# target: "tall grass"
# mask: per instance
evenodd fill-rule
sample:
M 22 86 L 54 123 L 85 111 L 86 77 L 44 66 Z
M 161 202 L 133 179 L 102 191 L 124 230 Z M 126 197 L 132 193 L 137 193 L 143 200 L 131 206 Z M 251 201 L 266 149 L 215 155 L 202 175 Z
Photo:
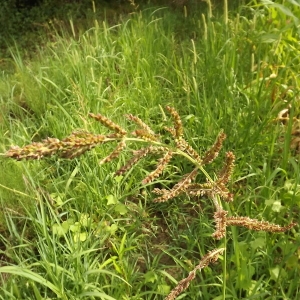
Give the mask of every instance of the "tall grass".
M 188 6 L 184 14 L 166 7 L 148 8 L 123 17 L 118 23 L 97 19 L 92 27 L 79 35 L 75 20 L 57 30 L 50 28 L 33 59 L 26 60 L 18 49 L 12 48 L 11 71 L 1 73 L 0 88 L 0 130 L 2 138 L 1 150 L 3 154 L 11 145 L 23 145 L 49 137 L 63 138 L 78 128 L 103 134 L 103 128 L 86 117 L 89 112 L 104 114 L 122 126 L 126 125 L 125 114 L 132 113 L 162 132 L 166 117 L 162 108 L 168 105 L 176 107 L 182 117 L 187 141 L 202 154 L 222 128 L 228 137 L 224 144 L 224 151 L 233 150 L 237 159 L 231 186 L 236 201 L 225 208 L 233 215 L 240 215 L 266 220 L 283 225 L 290 219 L 299 220 L 299 168 L 297 154 L 291 147 L 296 126 L 292 117 L 296 118 L 299 111 L 299 51 L 297 47 L 299 32 L 298 5 L 287 2 L 280 4 L 254 3 L 232 10 L 195 10 Z M 198 262 L 208 251 L 221 245 L 211 239 L 212 211 L 203 200 L 186 197 L 168 203 L 154 204 L 152 190 L 139 184 L 156 161 L 146 160 L 122 177 L 113 177 L 114 173 L 131 153 L 124 151 L 118 159 L 108 164 L 99 166 L 99 161 L 114 149 L 107 145 L 96 149 L 72 161 L 51 158 L 41 161 L 15 162 L 1 157 L 0 182 L 1 214 L 1 299 L 162 299 Z M 296 228 L 283 235 L 232 228 L 226 239 L 226 253 L 221 264 L 211 265 L 201 272 L 182 295 L 191 299 L 296 299 L 299 292 L 298 281 L 299 235 Z M 165 174 L 165 179 L 156 181 L 159 187 L 169 187 L 192 167 L 175 159 L 174 164 Z M 280 111 L 290 107 L 290 118 L 282 122 L 276 119 Z M 212 171 L 221 163 L 217 160 L 213 166 Z

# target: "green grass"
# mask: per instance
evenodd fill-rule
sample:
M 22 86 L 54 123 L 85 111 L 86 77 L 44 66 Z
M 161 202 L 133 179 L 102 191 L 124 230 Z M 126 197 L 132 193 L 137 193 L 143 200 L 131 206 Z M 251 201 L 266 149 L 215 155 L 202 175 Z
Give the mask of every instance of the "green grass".
M 231 214 L 266 220 L 284 226 L 292 220 L 299 222 L 300 190 L 299 154 L 290 147 L 296 122 L 291 119 L 284 125 L 274 121 L 281 110 L 291 106 L 290 115 L 296 117 L 299 113 L 299 50 L 297 44 L 299 37 L 299 6 L 283 0 L 280 5 L 266 2 L 259 4 L 255 2 L 230 10 L 225 16 L 222 6 L 214 10 L 211 19 L 204 3 L 199 7 L 188 6 L 186 14 L 166 7 L 146 8 L 123 17 L 115 23 L 105 19 L 95 19 L 93 25 L 81 33 L 75 20 L 58 28 L 48 27 L 44 38 L 33 55 L 26 56 L 16 47 L 11 48 L 11 57 L 0 77 L 0 133 L 2 154 L 12 145 L 22 146 L 49 137 L 63 138 L 78 128 L 104 134 L 103 128 L 87 116 L 89 112 L 103 114 L 122 126 L 133 130 L 124 118 L 125 113 L 137 115 L 162 134 L 165 117 L 162 107 L 173 105 L 182 117 L 186 138 L 202 155 L 222 128 L 227 135 L 221 155 L 207 170 L 212 178 L 222 162 L 225 151 L 234 151 L 236 164 L 230 188 L 234 194 L 234 201 L 225 207 Z M 155 165 L 155 161 L 150 159 L 140 162 L 122 178 L 112 176 L 131 154 L 127 149 L 112 163 L 99 165 L 99 160 L 112 151 L 114 145 L 107 144 L 72 160 L 50 158 L 39 161 L 16 161 L 0 157 L 0 196 L 2 208 L 0 214 L 1 264 L 0 299 L 163 299 L 173 287 L 193 269 L 207 252 L 226 243 L 226 253 L 217 264 L 211 265 L 199 272 L 188 288 L 178 299 L 296 299 L 299 292 L 299 239 L 298 226 L 283 235 L 235 228 L 228 231 L 226 239 L 219 242 L 211 238 L 213 221 L 211 204 L 207 199 L 180 197 L 161 204 L 153 203 L 152 187 L 142 187 L 140 182 Z M 156 185 L 170 187 L 184 174 L 191 170 L 191 165 L 176 158 Z

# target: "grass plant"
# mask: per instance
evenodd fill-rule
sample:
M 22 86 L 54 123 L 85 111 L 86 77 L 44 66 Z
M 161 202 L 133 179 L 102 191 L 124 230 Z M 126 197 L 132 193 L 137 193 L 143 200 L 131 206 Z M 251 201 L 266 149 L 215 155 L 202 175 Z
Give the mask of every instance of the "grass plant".
M 232 10 L 228 9 L 226 0 L 219 11 L 208 1 L 207 10 L 199 10 L 199 3 L 186 7 L 184 13 L 165 7 L 147 8 L 122 17 L 118 23 L 95 18 L 93 26 L 82 33 L 77 29 L 76 20 L 61 24 L 60 28 L 49 26 L 39 50 L 27 60 L 17 48 L 11 47 L 10 69 L 0 74 L 0 134 L 2 138 L 0 163 L 1 233 L 0 299 L 174 299 L 296 299 L 299 292 L 299 233 L 288 225 L 299 221 L 299 176 L 297 127 L 299 108 L 299 51 L 296 44 L 299 33 L 298 5 L 291 1 L 250 3 Z M 291 229 L 284 234 L 265 232 Z M 215 235 L 219 240 L 210 238 L 217 223 Z M 222 197 L 233 202 L 221 202 Z M 248 228 L 233 226 L 247 224 Z M 220 263 L 212 264 L 219 257 Z

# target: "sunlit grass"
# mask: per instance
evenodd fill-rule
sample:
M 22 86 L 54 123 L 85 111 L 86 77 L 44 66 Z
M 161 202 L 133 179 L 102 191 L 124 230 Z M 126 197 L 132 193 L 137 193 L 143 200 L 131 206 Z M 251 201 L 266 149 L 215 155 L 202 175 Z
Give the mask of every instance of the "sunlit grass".
M 275 121 L 280 111 L 291 106 L 290 115 L 297 117 L 299 110 L 299 51 L 296 41 L 299 36 L 298 6 L 285 3 L 295 17 L 285 14 L 280 5 L 257 5 L 242 7 L 225 15 L 222 10 L 213 10 L 213 19 L 208 11 L 194 11 L 189 6 L 184 14 L 166 7 L 136 11 L 115 24 L 100 19 L 82 34 L 71 29 L 77 26 L 75 21 L 70 21 L 70 27 L 49 33 L 32 60 L 25 60 L 19 50 L 12 48 L 11 70 L 0 74 L 0 134 L 3 138 L 0 151 L 4 153 L 11 145 L 23 145 L 49 137 L 63 138 L 78 128 L 103 134 L 103 129 L 87 117 L 89 112 L 102 113 L 123 126 L 126 122 L 124 114 L 133 113 L 162 131 L 164 116 L 162 107 L 173 105 L 180 113 L 184 123 L 186 138 L 202 154 L 213 141 L 222 128 L 228 137 L 224 145 L 225 150 L 233 150 L 237 159 L 231 185 L 235 195 L 235 206 L 227 205 L 231 213 L 266 220 L 283 225 L 292 220 L 299 221 L 300 196 L 298 154 L 289 147 L 293 137 L 294 123 L 291 119 L 283 124 Z M 98 162 L 114 148 L 104 148 L 98 148 L 73 161 L 51 159 L 32 162 L 16 162 L 2 158 L 0 171 L 1 227 L 1 299 L 97 299 L 162 299 L 198 262 L 205 253 L 218 245 L 211 237 L 212 218 L 210 209 L 203 200 L 183 198 L 162 204 L 154 204 L 152 192 L 139 184 L 155 160 L 141 163 L 122 178 L 114 178 L 113 173 L 131 153 L 124 152 L 118 161 L 99 166 Z M 233 229 L 227 239 L 226 261 L 204 269 L 183 294 L 191 299 L 250 299 L 296 299 L 299 289 L 298 283 L 299 235 L 296 228 L 288 234 L 282 235 Z M 158 181 L 158 185 L 167 186 L 173 183 L 191 167 L 175 160 L 173 168 L 168 170 L 165 180 Z M 217 169 L 220 162 L 216 161 L 211 170 Z

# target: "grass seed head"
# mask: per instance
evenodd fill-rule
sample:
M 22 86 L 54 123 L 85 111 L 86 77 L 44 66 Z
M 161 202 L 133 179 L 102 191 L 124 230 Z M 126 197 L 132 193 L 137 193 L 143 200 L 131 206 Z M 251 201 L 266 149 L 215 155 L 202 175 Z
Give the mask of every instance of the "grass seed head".
M 184 193 L 186 188 L 188 187 L 192 180 L 196 177 L 198 170 L 196 167 L 192 172 L 185 175 L 182 180 L 181 180 L 167 193 L 165 193 L 160 197 L 154 199 L 154 202 L 165 202 L 173 198 L 174 198 L 180 194 Z
M 127 134 L 126 130 L 125 130 L 120 126 L 112 121 L 108 118 L 100 114 L 97 114 L 89 113 L 89 116 L 95 119 L 108 128 L 114 131 L 122 136 L 126 135 Z
M 121 140 L 121 142 L 119 142 L 116 148 L 106 157 L 102 159 L 99 163 L 102 164 L 109 162 L 118 157 L 126 146 L 126 144 L 125 140 Z
M 159 159 L 157 166 L 157 168 L 148 175 L 142 182 L 142 184 L 147 184 L 151 182 L 156 178 L 160 176 L 170 161 L 173 155 L 173 154 L 172 150 L 168 150 L 161 159 Z
M 226 155 L 226 159 L 223 167 L 218 174 L 218 182 L 225 184 L 228 182 L 233 172 L 235 159 L 235 155 L 231 152 L 227 152 Z
M 226 232 L 226 226 L 227 216 L 228 212 L 224 210 L 220 209 L 214 213 L 214 218 L 216 225 L 216 229 L 212 236 L 216 239 L 219 240 L 223 238 L 225 236 Z
M 190 284 L 190 282 L 194 279 L 196 275 L 196 271 L 199 270 L 199 271 L 205 267 L 207 267 L 209 264 L 214 263 L 218 260 L 219 256 L 220 255 L 224 252 L 225 248 L 218 248 L 220 249 L 215 249 L 209 252 L 202 258 L 197 266 L 190 272 L 189 272 L 188 276 L 180 281 L 177 285 L 169 294 L 165 299 L 166 300 L 172 300 L 176 299 L 178 295 L 188 288 Z
M 175 133 L 176 138 L 182 138 L 183 134 L 183 130 L 182 123 L 180 116 L 176 110 L 175 109 L 175 108 L 168 106 L 166 106 L 166 108 L 171 115 L 172 116 L 174 125 Z
M 127 115 L 126 114 L 127 119 L 128 119 L 136 123 L 139 127 L 143 129 L 147 132 L 148 132 L 148 134 L 155 136 L 155 134 L 153 130 L 145 123 L 138 117 L 131 114 Z
M 252 230 L 259 231 L 264 231 L 276 233 L 284 232 L 290 229 L 296 225 L 297 224 L 293 222 L 286 226 L 278 226 L 280 225 L 270 223 L 266 221 L 260 221 L 256 219 L 252 219 L 248 217 L 228 217 L 227 220 L 227 225 L 230 226 L 240 226 L 245 227 Z
M 203 160 L 203 165 L 211 163 L 219 154 L 220 151 L 222 147 L 223 141 L 225 140 L 226 136 L 226 134 L 222 132 L 218 135 L 218 136 L 215 143 L 214 144 L 204 155 Z
M 52 155 L 56 155 L 70 159 L 76 157 L 97 146 L 109 142 L 118 142 L 116 148 L 106 157 L 101 160 L 99 164 L 109 162 L 120 155 L 130 141 L 151 144 L 133 152 L 133 157 L 122 167 L 115 174 L 122 175 L 135 166 L 137 162 L 148 155 L 157 154 L 161 156 L 154 171 L 150 172 L 141 184 L 148 184 L 161 175 L 171 160 L 174 154 L 187 158 L 194 164 L 194 169 L 189 173 L 183 176 L 170 190 L 155 188 L 152 193 L 159 195 L 153 202 L 165 202 L 184 193 L 194 196 L 206 196 L 211 198 L 215 212 L 214 211 L 215 230 L 212 236 L 218 240 L 225 237 L 227 226 L 242 226 L 254 230 L 259 230 L 271 232 L 283 232 L 292 228 L 295 222 L 283 227 L 264 221 L 260 221 L 246 217 L 228 217 L 228 211 L 223 209 L 221 200 L 228 202 L 233 201 L 233 195 L 226 186 L 233 172 L 235 157 L 232 152 L 227 152 L 224 164 L 214 181 L 210 178 L 203 166 L 210 163 L 218 156 L 226 136 L 223 132 L 219 134 L 213 146 L 205 152 L 203 159 L 198 153 L 183 137 L 183 128 L 179 114 L 174 108 L 167 106 L 167 110 L 172 115 L 174 127 L 165 129 L 170 133 L 174 140 L 172 145 L 160 141 L 152 129 L 139 118 L 130 114 L 126 117 L 140 127 L 132 133 L 136 138 L 128 138 L 126 130 L 100 114 L 88 114 L 114 132 L 107 135 L 95 134 L 83 131 L 77 131 L 62 140 L 48 138 L 39 143 L 33 143 L 23 147 L 12 146 L 4 155 L 17 160 L 26 159 L 37 159 Z M 165 299 L 170 300 L 174 299 L 187 288 L 196 275 L 196 271 L 200 270 L 218 259 L 219 254 L 223 252 L 224 248 L 213 250 L 204 256 L 198 265 L 189 274 L 185 279 L 181 280 L 178 284 Z M 206 183 L 195 183 L 199 169 L 206 175 Z

